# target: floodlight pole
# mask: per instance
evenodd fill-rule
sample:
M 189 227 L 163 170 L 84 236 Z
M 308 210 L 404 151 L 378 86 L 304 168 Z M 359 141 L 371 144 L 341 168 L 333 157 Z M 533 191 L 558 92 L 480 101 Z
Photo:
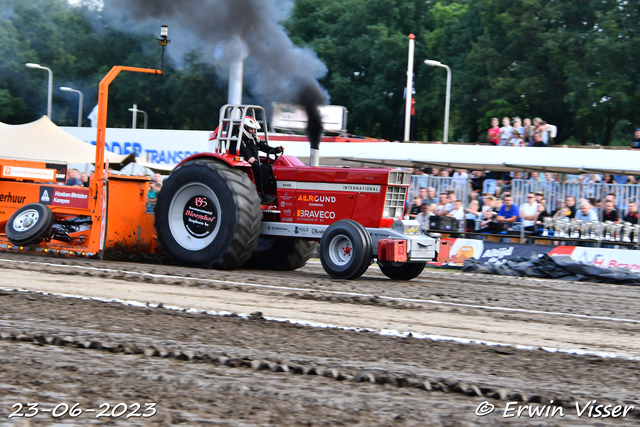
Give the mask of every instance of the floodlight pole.
M 25 65 L 29 68 L 39 69 L 43 69 L 48 71 L 48 96 L 47 111 L 47 115 L 51 121 L 52 119 L 52 94 L 53 74 L 51 69 L 34 63 L 26 63 Z
M 167 25 L 162 25 L 161 28 L 161 35 L 159 39 L 157 39 L 157 42 L 161 45 L 162 49 L 162 53 L 161 58 L 162 58 L 161 67 L 162 75 L 169 76 L 164 73 L 164 59 L 166 46 L 172 41 L 168 39 L 168 29 Z
M 443 142 L 448 143 L 449 123 L 450 100 L 451 94 L 451 71 L 450 67 L 438 61 L 430 60 L 424 60 L 425 64 L 432 66 L 441 67 L 447 69 L 446 97 L 445 106 L 444 135 L 443 136 Z
M 76 90 L 69 87 L 60 87 L 60 90 L 65 91 L 75 92 L 79 94 L 79 98 L 78 117 L 78 122 L 77 127 L 82 127 L 82 121 L 83 99 L 83 94 L 80 90 Z
M 414 52 L 415 38 L 414 34 L 410 34 L 409 37 L 408 69 L 407 72 L 407 84 L 405 100 L 405 115 L 404 138 L 405 142 L 409 141 L 410 135 L 411 106 L 412 102 L 413 75 L 414 61 Z
M 147 129 L 148 123 L 148 115 L 146 111 L 141 110 L 137 108 L 137 103 L 133 103 L 133 108 L 131 108 L 127 110 L 133 112 L 133 124 L 132 128 L 136 130 L 137 117 L 137 113 L 139 112 L 144 114 L 144 129 Z

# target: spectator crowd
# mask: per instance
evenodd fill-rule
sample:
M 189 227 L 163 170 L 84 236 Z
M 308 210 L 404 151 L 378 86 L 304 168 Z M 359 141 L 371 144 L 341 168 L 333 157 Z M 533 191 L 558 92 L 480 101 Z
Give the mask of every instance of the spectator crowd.
M 545 218 L 550 217 L 555 221 L 563 219 L 597 222 L 602 221 L 639 223 L 636 197 L 640 197 L 640 186 L 631 186 L 627 184 L 638 184 L 638 177 L 630 175 L 605 175 L 593 174 L 575 175 L 551 173 L 491 172 L 428 168 L 420 170 L 411 170 L 414 175 L 429 177 L 422 182 L 441 183 L 439 193 L 435 186 L 422 186 L 411 202 L 406 205 L 405 215 L 418 221 L 423 229 L 429 229 L 432 217 L 450 217 L 462 224 L 465 231 L 476 231 L 490 233 L 500 233 L 506 231 L 518 231 L 522 227 L 527 231 L 539 231 L 543 226 Z M 559 196 L 554 192 L 558 185 L 565 188 L 559 194 L 567 194 L 568 187 L 574 190 L 572 195 Z M 516 198 L 523 201 L 521 206 L 514 202 Z M 617 196 L 624 193 L 623 199 Z M 552 196 L 554 203 L 548 201 Z M 539 190 L 528 191 L 535 188 Z
M 491 127 L 487 133 L 487 139 L 489 144 L 499 146 L 534 147 L 548 147 L 554 145 L 554 139 L 557 134 L 557 127 L 547 123 L 539 117 L 532 119 L 526 118 L 522 121 L 520 117 L 514 117 L 513 121 L 508 117 L 502 118 L 502 128 L 500 126 L 499 118 L 495 117 L 491 121 Z

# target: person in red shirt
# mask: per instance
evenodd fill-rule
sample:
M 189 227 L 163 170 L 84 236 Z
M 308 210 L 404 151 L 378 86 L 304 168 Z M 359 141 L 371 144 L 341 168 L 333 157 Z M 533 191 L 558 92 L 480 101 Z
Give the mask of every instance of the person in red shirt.
M 498 144 L 499 146 L 500 139 L 499 134 L 500 130 L 499 123 L 499 119 L 495 117 L 491 119 L 491 123 L 492 127 L 488 131 L 487 137 L 489 144 L 497 146 Z
M 606 201 L 604 205 L 604 211 L 602 215 L 603 219 L 603 222 L 610 221 L 617 223 L 621 221 L 617 210 L 615 209 L 614 202 L 610 201 Z
M 635 202 L 629 202 L 628 207 L 628 213 L 624 218 L 624 222 L 628 222 L 632 224 L 638 224 L 638 213 L 637 206 Z

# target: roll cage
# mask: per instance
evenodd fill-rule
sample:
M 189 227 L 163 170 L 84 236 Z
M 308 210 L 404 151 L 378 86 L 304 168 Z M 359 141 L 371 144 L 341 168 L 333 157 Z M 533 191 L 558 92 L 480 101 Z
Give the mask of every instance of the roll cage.
M 268 130 L 265 110 L 262 106 L 254 105 L 232 105 L 228 104 L 221 107 L 216 146 L 214 150 L 215 154 L 230 154 L 236 156 L 240 156 L 240 148 L 242 137 L 242 125 L 247 116 L 253 117 L 260 125 L 264 133 L 264 139 L 265 143 L 269 144 Z

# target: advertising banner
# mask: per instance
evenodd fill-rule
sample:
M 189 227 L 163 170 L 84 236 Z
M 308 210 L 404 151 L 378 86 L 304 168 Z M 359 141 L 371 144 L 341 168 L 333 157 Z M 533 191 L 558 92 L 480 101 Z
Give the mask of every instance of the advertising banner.
M 273 111 L 273 117 L 271 121 L 274 128 L 291 129 L 296 129 L 303 130 L 307 128 L 307 123 L 308 119 L 307 114 L 303 107 L 296 105 L 288 104 L 272 103 Z M 319 107 L 322 121 L 323 129 L 336 132 L 346 132 L 346 126 L 347 110 L 344 106 L 329 105 Z
M 45 181 L 54 181 L 56 178 L 56 171 L 52 169 L 46 169 L 25 167 L 13 166 L 4 166 L 0 172 L 1 172 L 0 176 L 4 177 L 19 178 L 27 178 L 40 180 Z
M 551 245 L 538 245 L 516 244 L 489 242 L 485 242 L 483 255 L 478 259 L 485 264 L 503 264 L 507 260 L 519 257 L 524 257 L 529 258 L 535 255 L 540 255 L 548 253 L 554 249 L 555 247 Z
M 493 264 L 504 264 L 507 260 L 519 257 L 530 257 L 533 255 L 539 255 L 551 252 L 556 247 L 549 245 L 532 245 L 508 243 L 488 242 L 482 240 L 468 239 L 447 239 L 452 243 L 448 265 L 451 266 L 462 266 L 466 259 L 473 258 L 484 263 Z
M 462 266 L 465 260 L 471 258 L 480 259 L 483 253 L 485 242 L 481 240 L 469 239 L 450 239 L 452 240 L 448 265 Z
M 156 163 L 164 165 L 176 165 L 186 158 L 193 154 L 209 151 L 209 131 L 162 130 L 152 129 L 124 129 L 108 128 L 105 135 L 106 143 L 106 149 L 114 153 L 123 155 L 133 153 L 152 163 Z M 62 127 L 60 128 L 76 137 L 94 145 L 96 144 L 96 128 L 78 127 Z
M 51 206 L 58 206 L 74 208 L 88 208 L 89 204 L 89 189 L 85 189 L 76 187 L 64 186 L 60 186 L 56 187 L 52 186 L 40 186 L 39 198 L 39 202 Z
M 626 268 L 634 272 L 640 273 L 640 251 L 621 249 L 610 249 L 583 247 L 564 246 L 558 246 L 551 251 L 549 255 L 569 255 L 573 260 L 587 264 L 603 268 L 608 268 L 619 267 Z
M 608 249 L 570 246 L 534 245 L 507 243 L 489 242 L 481 240 L 453 238 L 455 239 L 442 239 L 451 242 L 450 256 L 448 262 L 444 259 L 444 264 L 451 266 L 462 266 L 466 259 L 473 258 L 485 264 L 504 264 L 507 260 L 519 257 L 529 257 L 536 255 L 548 254 L 552 256 L 569 256 L 575 261 L 603 268 L 610 268 L 617 267 L 626 268 L 634 272 L 640 273 L 640 251 L 621 249 Z M 430 264 L 439 265 L 444 265 L 440 262 Z
M 49 169 L 54 169 L 55 171 L 55 177 L 56 182 L 66 183 L 67 168 L 67 164 L 50 163 L 46 163 L 46 168 Z

